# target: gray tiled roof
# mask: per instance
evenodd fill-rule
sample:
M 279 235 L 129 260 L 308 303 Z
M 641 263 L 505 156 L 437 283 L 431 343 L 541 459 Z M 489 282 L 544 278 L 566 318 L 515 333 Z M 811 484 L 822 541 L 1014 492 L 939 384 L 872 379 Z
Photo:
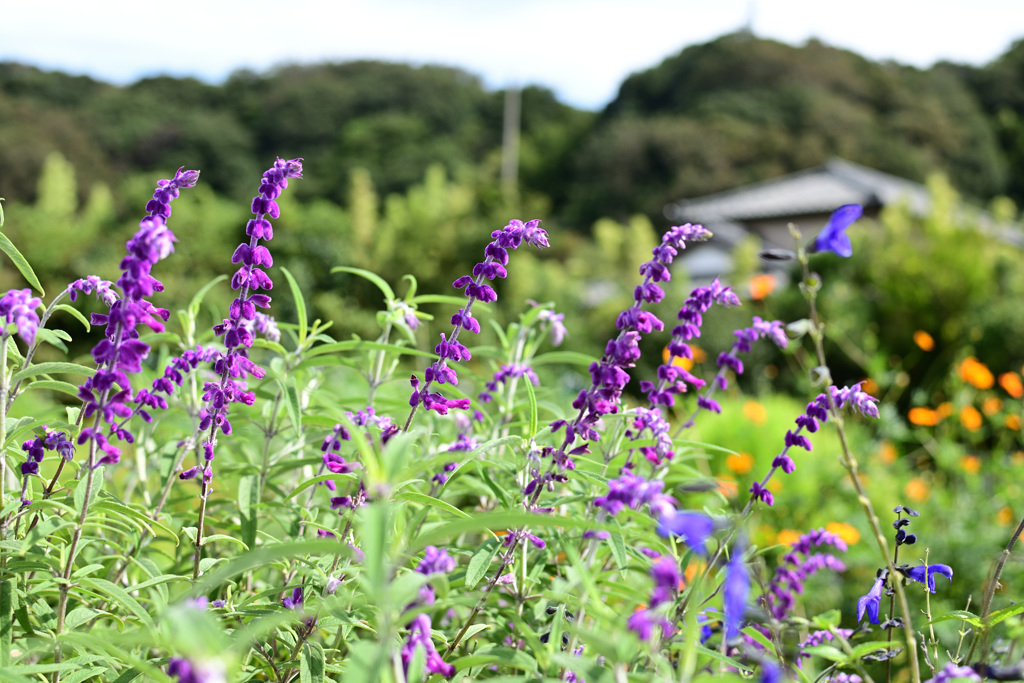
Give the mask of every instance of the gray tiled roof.
M 929 205 L 927 190 L 923 185 L 836 158 L 817 167 L 714 194 L 670 204 L 665 207 L 665 214 L 670 220 L 709 221 L 725 219 L 739 221 L 827 213 L 844 204 L 855 203 L 867 207 L 887 205 L 906 200 L 915 213 L 925 213 Z

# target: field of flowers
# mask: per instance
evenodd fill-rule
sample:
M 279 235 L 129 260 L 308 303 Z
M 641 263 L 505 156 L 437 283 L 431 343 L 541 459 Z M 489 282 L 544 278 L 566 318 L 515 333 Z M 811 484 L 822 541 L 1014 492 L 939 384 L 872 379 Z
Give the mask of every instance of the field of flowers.
M 819 233 L 805 240 L 794 227 L 794 251 L 771 256 L 794 264 L 801 315 L 780 321 L 749 314 L 724 348 L 705 347 L 704 321 L 745 308 L 741 293 L 715 279 L 673 304 L 677 320 L 664 322 L 648 309 L 662 302 L 679 252 L 713 236 L 698 224 L 671 227 L 638 271 L 632 304 L 620 313 L 600 359 L 567 349 L 584 330 L 567 329 L 558 302 L 523 301 L 520 319 L 504 328 L 489 319 L 498 280 L 516 278 L 516 251 L 546 249 L 552 239 L 535 219 L 497 227 L 472 273 L 452 273 L 453 291 L 418 293 L 414 272 L 400 284 L 348 265 L 335 270 L 372 282 L 384 298 L 376 338 L 334 338 L 331 322 L 308 318 L 306 296 L 291 272 L 273 263 L 272 246 L 281 195 L 302 178 L 302 160 L 277 160 L 260 181 L 244 235 L 225 270 L 177 312 L 160 308 L 161 270 L 174 268 L 173 203 L 187 202 L 200 173 L 184 169 L 159 182 L 117 273 L 89 274 L 47 295 L 16 245 L 0 233 L 0 248 L 30 285 L 0 297 L 0 444 L 0 681 L 347 681 L 495 680 L 588 682 L 725 680 L 886 681 L 1022 680 L 1019 537 L 1023 367 L 991 367 L 972 353 L 934 361 L 955 371 L 930 378 L 927 392 L 910 384 L 937 350 L 932 332 L 915 330 L 910 352 L 850 385 L 837 386 L 829 365 L 828 283 L 810 265 L 859 257 L 847 233 L 859 228 L 860 206 L 840 206 Z M 746 396 L 739 390 L 748 356 L 759 347 L 778 352 L 808 390 L 803 399 L 781 390 Z M 446 306 L 451 326 L 435 346 L 421 338 L 425 304 Z M 92 357 L 36 360 L 41 347 L 66 353 L 73 338 L 89 338 Z M 653 339 L 664 350 L 655 374 L 638 377 L 641 346 Z M 225 312 L 207 302 L 207 293 L 229 286 L 235 298 Z M 278 299 L 288 300 L 295 319 L 274 319 Z M 762 314 L 768 289 L 752 291 Z M 74 326 L 52 326 L 57 312 Z

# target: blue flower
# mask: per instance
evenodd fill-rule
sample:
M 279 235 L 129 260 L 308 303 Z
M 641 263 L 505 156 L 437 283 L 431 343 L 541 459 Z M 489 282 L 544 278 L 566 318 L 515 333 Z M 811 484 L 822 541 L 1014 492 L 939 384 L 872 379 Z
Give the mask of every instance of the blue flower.
M 879 624 L 879 616 L 878 616 L 884 578 L 878 578 L 869 592 L 858 600 L 857 609 L 858 622 L 862 620 L 866 611 L 870 621 L 874 624 Z
M 725 621 L 725 638 L 730 640 L 738 635 L 746 609 L 746 601 L 749 590 L 749 577 L 746 566 L 743 560 L 741 549 L 737 547 L 727 569 L 727 575 L 724 583 L 723 594 Z
M 682 536 L 688 546 L 701 555 L 705 554 L 705 540 L 712 532 L 714 523 L 711 517 L 703 514 L 691 512 L 676 512 L 661 517 L 657 529 L 657 533 L 665 538 L 672 535 Z
M 831 215 L 829 220 L 815 240 L 813 251 L 817 252 L 826 251 L 831 251 L 842 257 L 850 257 L 852 253 L 852 246 L 848 237 L 845 233 L 846 228 L 858 219 L 862 214 L 863 210 L 861 206 L 856 204 L 847 204 L 836 209 Z
M 936 592 L 935 583 L 935 574 L 940 574 L 952 581 L 953 572 L 950 566 L 942 564 L 925 565 L 910 568 L 902 571 L 906 576 L 912 580 L 927 584 L 929 591 L 934 594 Z

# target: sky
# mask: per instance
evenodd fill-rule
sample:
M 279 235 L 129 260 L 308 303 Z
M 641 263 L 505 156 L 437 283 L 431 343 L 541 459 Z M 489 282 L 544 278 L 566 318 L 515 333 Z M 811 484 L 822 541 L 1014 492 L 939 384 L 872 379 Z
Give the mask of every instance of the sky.
M 536 84 L 552 89 L 562 101 L 583 109 L 598 109 L 614 98 L 622 80 L 633 72 L 650 68 L 687 47 L 745 27 L 758 36 L 799 45 L 812 37 L 876 60 L 888 59 L 924 68 L 940 60 L 981 65 L 993 60 L 1024 34 L 1024 0 L 693 0 L 232 0 L 177 0 L 155 4 L 141 0 L 43 0 L 39 2 L 0 0 L 0 61 L 16 61 L 124 85 L 151 75 L 192 76 L 211 83 L 221 83 L 234 69 L 246 68 L 261 72 L 282 64 L 369 59 L 455 66 L 479 76 L 490 89 Z

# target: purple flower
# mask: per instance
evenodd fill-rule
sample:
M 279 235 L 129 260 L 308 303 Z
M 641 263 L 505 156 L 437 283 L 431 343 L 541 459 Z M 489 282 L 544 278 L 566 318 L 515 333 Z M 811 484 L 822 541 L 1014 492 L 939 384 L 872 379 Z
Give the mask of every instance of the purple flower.
M 701 513 L 689 512 L 673 512 L 660 518 L 657 528 L 658 535 L 667 537 L 671 535 L 681 536 L 690 548 L 702 555 L 706 553 L 705 542 L 714 529 L 714 520 L 710 517 Z
M 819 252 L 826 251 L 831 251 L 842 257 L 850 257 L 852 253 L 852 245 L 845 232 L 847 227 L 857 220 L 862 214 L 863 210 L 861 206 L 856 204 L 849 204 L 840 207 L 833 212 L 827 223 L 817 237 L 814 244 L 813 251 Z
M 455 674 L 455 667 L 445 662 L 434 646 L 431 637 L 431 620 L 426 614 L 419 614 L 410 625 L 410 632 L 407 640 L 401 649 L 401 658 L 405 673 L 408 674 L 408 667 L 414 656 L 417 648 L 422 648 L 426 655 L 424 674 L 439 673 L 448 678 Z
M 749 575 L 742 556 L 743 554 L 740 548 L 734 548 L 734 554 L 727 568 L 723 591 L 725 630 L 725 636 L 728 641 L 738 635 L 746 610 L 746 601 L 749 590 Z
M 290 596 L 287 596 L 282 599 L 282 606 L 287 609 L 292 610 L 298 609 L 302 605 L 304 598 L 302 585 L 294 588 Z
M 409 403 L 414 412 L 421 403 L 428 410 L 445 416 L 450 408 L 469 409 L 469 399 L 449 400 L 439 393 L 429 391 L 433 383 L 457 385 L 458 381 L 457 372 L 448 364 L 469 360 L 471 356 L 470 351 L 457 339 L 462 329 L 477 334 L 481 331 L 479 324 L 470 312 L 476 300 L 486 303 L 498 300 L 494 289 L 483 281 L 506 277 L 510 250 L 517 248 L 524 242 L 538 248 L 548 247 L 547 234 L 539 226 L 540 220 L 532 220 L 526 223 L 514 218 L 503 229 L 492 232 L 493 241 L 485 247 L 485 259 L 474 266 L 471 275 L 461 276 L 453 282 L 453 288 L 463 289 L 468 301 L 465 307 L 458 310 L 451 320 L 453 327 L 451 337 L 441 334 L 441 342 L 434 348 L 439 357 L 424 373 L 424 383 L 421 390 L 419 378 L 413 375 L 410 382 L 413 390 Z
M 41 300 L 36 297 L 32 297 L 29 288 L 19 290 L 10 290 L 0 298 L 0 314 L 3 318 L 4 326 L 15 323 L 18 334 L 28 345 L 34 344 L 37 330 L 40 322 L 36 310 L 41 304 Z M 2 333 L 6 336 L 6 330 Z
M 674 632 L 674 627 L 672 623 L 662 615 L 649 609 L 642 609 L 631 615 L 627 621 L 627 628 L 637 634 L 640 639 L 644 641 L 648 641 L 652 640 L 655 628 L 660 626 L 663 637 L 671 636 Z
M 416 567 L 416 571 L 425 575 L 440 573 L 448 573 L 454 570 L 456 565 L 455 559 L 450 556 L 445 549 L 439 549 L 434 546 L 426 546 L 424 557 Z
M 109 309 L 118 298 L 117 291 L 113 289 L 114 283 L 106 280 L 102 280 L 99 276 L 94 275 L 90 275 L 85 278 L 77 280 L 69 284 L 66 290 L 69 294 L 71 301 L 76 301 L 78 293 L 81 292 L 87 295 L 95 293 L 98 300 L 102 301 Z
M 876 579 L 870 591 L 859 599 L 857 605 L 857 618 L 859 623 L 866 613 L 871 623 L 875 624 L 879 624 L 879 609 L 883 586 L 885 582 L 884 575 Z
M 109 434 L 130 443 L 135 439 L 120 421 L 130 417 L 135 411 L 127 404 L 134 399 L 127 374 L 141 371 L 141 362 L 148 354 L 150 346 L 139 340 L 138 324 L 144 324 L 156 333 L 164 330 L 163 322 L 169 318 L 169 311 L 156 307 L 144 298 L 163 290 L 163 285 L 151 275 L 152 266 L 173 252 L 175 237 L 165 223 L 171 214 L 170 202 L 178 196 L 180 188 L 195 186 L 199 171 L 183 171 L 180 167 L 173 180 L 159 180 L 152 199 L 145 205 L 149 214 L 141 220 L 139 229 L 126 245 L 127 254 L 121 262 L 121 275 L 116 284 L 124 296 L 113 301 L 107 314 L 92 314 L 92 324 L 105 327 L 105 337 L 94 348 L 92 354 L 97 366 L 97 371 L 80 386 L 79 395 L 84 404 L 82 415 L 85 419 L 96 415 L 93 426 L 84 428 L 79 435 L 78 445 L 90 440 L 104 455 L 96 462 L 90 453 L 90 466 L 119 463 L 120 452 L 98 428 L 101 420 L 109 425 Z M 77 287 L 72 283 L 73 291 L 86 291 L 93 287 L 100 293 L 105 284 L 97 278 Z M 114 297 L 103 296 L 105 302 Z
M 256 216 L 248 221 L 246 231 L 250 241 L 239 244 L 230 261 L 240 266 L 230 281 L 232 289 L 239 290 L 239 294 L 229 307 L 229 317 L 213 327 L 214 333 L 222 338 L 227 351 L 214 362 L 214 369 L 220 380 L 204 384 L 203 399 L 206 403 L 205 413 L 200 422 L 200 431 L 210 430 L 206 443 L 207 460 L 212 460 L 218 427 L 225 436 L 232 432 L 228 415 L 230 404 L 239 402 L 251 405 L 255 398 L 253 393 L 246 391 L 246 381 L 249 376 L 259 379 L 265 376 L 265 371 L 248 358 L 248 349 L 253 345 L 253 330 L 257 323 L 257 308 L 269 309 L 271 297 L 258 291 L 271 289 L 274 284 L 263 269 L 273 265 L 273 259 L 267 247 L 259 243 L 261 239 L 269 242 L 273 236 L 273 228 L 269 218 L 279 219 L 280 210 L 276 200 L 288 186 L 288 180 L 302 177 L 302 159 L 278 160 L 263 174 L 259 192 L 252 200 L 251 212 Z M 265 319 L 261 324 L 268 329 Z
M 789 614 L 795 604 L 794 594 L 803 593 L 805 579 L 823 568 L 839 572 L 845 570 L 845 565 L 831 554 L 813 552 L 813 548 L 825 545 L 831 545 L 842 551 L 847 551 L 846 543 L 836 535 L 824 529 L 817 529 L 801 536 L 792 546 L 791 550 L 784 555 L 783 561 L 776 569 L 768 588 L 768 603 L 772 613 L 777 619 L 782 620 Z
M 936 591 L 935 582 L 935 575 L 939 574 L 949 579 L 951 584 L 953 571 L 949 565 L 941 564 L 926 565 L 928 566 L 923 565 L 901 570 L 904 575 L 913 580 L 927 585 L 929 590 L 933 595 Z
M 169 659 L 167 671 L 168 675 L 176 678 L 179 683 L 226 683 L 227 679 L 224 665 L 216 661 L 208 661 L 198 664 L 183 658 L 173 657 Z
M 651 607 L 655 607 L 663 603 L 672 601 L 676 595 L 681 577 L 678 564 L 671 556 L 664 556 L 652 566 L 650 573 L 656 583 L 651 595 L 650 602 Z
M 625 507 L 637 509 L 646 503 L 654 516 L 661 516 L 675 513 L 674 500 L 671 496 L 661 493 L 665 482 L 661 480 L 647 480 L 627 470 L 622 472 L 619 478 L 607 481 L 609 489 L 608 494 L 594 498 L 595 506 L 605 509 L 610 515 L 615 516 Z
M 952 662 L 948 662 L 941 670 L 937 671 L 934 677 L 927 680 L 923 683 L 948 683 L 956 681 L 971 683 L 982 683 L 982 678 L 972 667 L 965 665 L 958 665 Z
M 552 453 L 554 461 L 563 469 L 572 469 L 571 448 L 578 438 L 586 442 L 598 441 L 599 434 L 595 426 L 601 417 L 618 412 L 622 393 L 631 377 L 628 372 L 639 358 L 641 333 L 663 329 L 663 323 L 650 313 L 642 310 L 644 303 L 660 301 L 665 296 L 658 283 L 671 280 L 670 266 L 678 252 L 684 249 L 687 242 L 703 241 L 711 237 L 711 233 L 700 225 L 685 224 L 681 226 L 674 226 L 665 233 L 660 244 L 652 252 L 653 259 L 641 265 L 640 273 L 645 279 L 634 291 L 634 303 L 617 317 L 616 326 L 620 331 L 618 336 L 607 343 L 603 357 L 589 367 L 593 383 L 590 388 L 579 393 L 572 406 L 578 413 L 574 421 L 558 420 L 549 425 L 553 432 L 566 427 L 565 438 L 560 448 Z

